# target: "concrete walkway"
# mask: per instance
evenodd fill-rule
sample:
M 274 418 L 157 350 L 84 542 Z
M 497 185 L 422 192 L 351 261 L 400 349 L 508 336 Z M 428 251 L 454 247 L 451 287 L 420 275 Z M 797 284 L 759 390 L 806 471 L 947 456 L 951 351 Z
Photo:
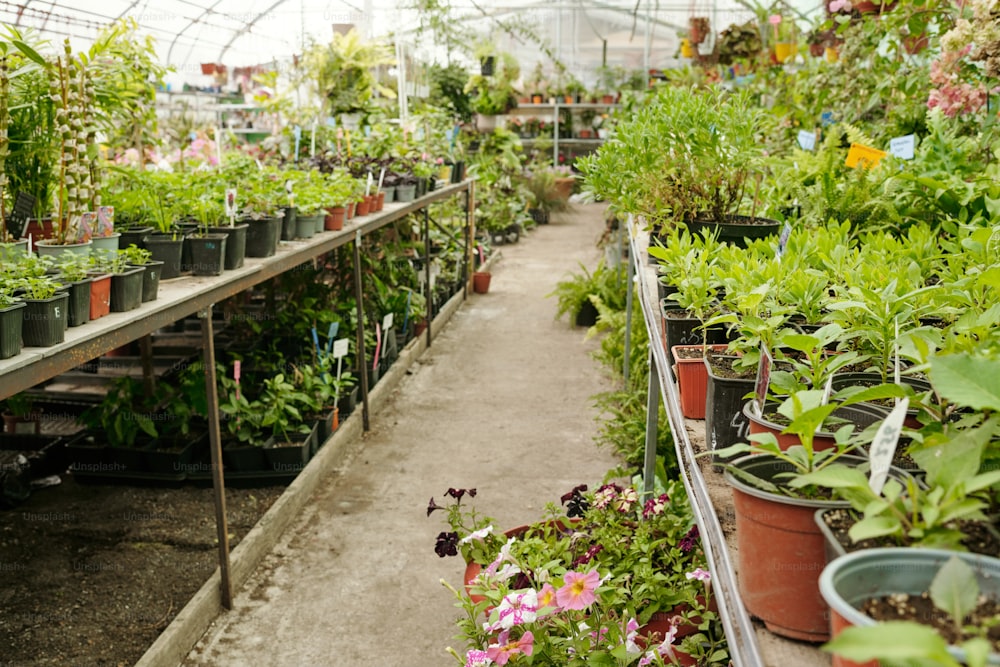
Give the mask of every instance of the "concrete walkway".
M 589 357 L 598 341 L 583 341 L 584 331 L 555 320 L 556 298 L 545 298 L 557 281 L 583 264 L 592 270 L 601 256 L 595 245 L 604 228 L 602 206 L 577 206 L 523 237 L 519 244 L 502 246 L 502 258 L 495 265 L 489 294 L 472 295 L 400 386 L 389 406 L 372 417 L 372 431 L 353 445 L 342 468 L 329 478 L 238 597 L 233 610 L 219 618 L 183 664 L 188 666 L 347 667 L 438 667 L 455 663 L 445 650 L 451 644 L 461 653 L 463 645 L 456 639 L 454 598 L 439 581 L 460 585 L 464 565 L 460 558 L 438 558 L 433 549 L 436 535 L 447 526 L 441 513 L 425 516 L 431 496 L 443 504 L 448 487 L 477 487 L 476 508 L 497 519 L 498 528 L 511 527 L 538 519 L 544 507 L 579 483 L 597 485 L 616 462 L 611 453 L 594 445 L 597 413 L 590 397 L 610 386 L 598 364 Z

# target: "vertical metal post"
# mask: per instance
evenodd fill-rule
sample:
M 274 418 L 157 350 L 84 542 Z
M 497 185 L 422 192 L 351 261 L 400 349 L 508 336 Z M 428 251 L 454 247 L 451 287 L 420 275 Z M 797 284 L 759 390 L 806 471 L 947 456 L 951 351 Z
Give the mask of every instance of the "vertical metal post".
M 627 294 L 626 305 L 626 324 L 625 329 L 623 371 L 624 388 L 627 392 L 629 388 L 630 370 L 631 334 L 633 310 L 634 288 L 634 267 L 630 252 L 627 261 L 627 283 L 626 290 Z
M 213 480 L 213 496 L 216 518 L 220 581 L 221 605 L 227 609 L 232 609 L 232 587 L 230 575 L 230 552 L 229 548 L 224 476 L 222 461 L 219 411 L 215 362 L 214 339 L 211 304 L 206 309 L 200 312 L 203 348 L 203 358 L 210 442 L 211 465 Z
M 356 230 L 354 243 L 353 262 L 353 271 L 354 275 L 357 325 L 356 332 L 356 352 L 360 378 L 363 408 L 362 412 L 363 420 L 363 430 L 368 431 L 370 427 L 369 402 L 368 397 L 369 388 L 368 383 L 368 368 L 364 338 L 364 312 L 360 246 L 362 234 L 360 230 Z
M 145 335 L 138 339 L 143 377 L 143 386 L 145 396 L 152 397 L 155 391 L 155 376 L 153 362 L 152 341 L 150 335 Z
M 647 403 L 647 414 L 645 440 L 643 477 L 643 501 L 647 500 L 652 497 L 655 479 L 655 469 L 658 429 L 658 416 L 660 392 L 658 372 L 654 356 L 650 348 L 649 363 L 649 375 Z
M 463 289 L 463 298 L 467 298 L 470 276 L 470 268 L 472 261 L 472 235 L 470 209 L 471 203 L 471 185 L 466 189 L 465 198 L 465 210 L 466 218 L 464 226 L 464 253 L 461 278 Z
M 424 264 L 427 318 L 427 325 L 425 330 L 427 347 L 430 347 L 432 342 L 432 325 L 434 317 L 433 294 L 431 283 L 431 247 L 429 233 L 429 216 L 426 206 L 423 210 L 423 225 L 424 247 L 425 260 Z

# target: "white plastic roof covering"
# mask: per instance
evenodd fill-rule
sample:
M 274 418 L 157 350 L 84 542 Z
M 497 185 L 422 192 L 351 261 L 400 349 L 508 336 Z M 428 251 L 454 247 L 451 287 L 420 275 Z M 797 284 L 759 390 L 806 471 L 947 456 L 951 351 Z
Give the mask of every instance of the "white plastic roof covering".
M 221 63 L 233 67 L 288 61 L 309 39 L 329 40 L 335 24 L 354 24 L 368 37 L 392 33 L 404 36 L 418 24 L 417 12 L 403 8 L 405 2 L 387 0 L 0 0 L 0 23 L 39 28 L 56 44 L 69 35 L 76 49 L 84 49 L 99 29 L 110 22 L 127 16 L 135 19 L 143 31 L 155 37 L 160 60 L 176 69 L 173 81 L 205 85 L 211 78 L 201 74 L 200 63 Z M 453 12 L 485 34 L 495 26 L 495 18 L 525 15 L 561 58 L 576 72 L 590 71 L 601 62 L 606 39 L 608 64 L 632 68 L 672 66 L 677 48 L 676 29 L 686 27 L 688 16 L 707 15 L 712 18 L 713 32 L 753 16 L 734 0 L 693 0 L 668 2 L 653 0 L 603 0 L 451 0 Z M 500 44 L 518 55 L 526 72 L 540 56 L 537 47 L 500 36 Z M 426 39 L 408 49 L 441 60 L 445 57 L 427 44 Z M 790 0 L 801 11 L 823 6 L 819 0 Z

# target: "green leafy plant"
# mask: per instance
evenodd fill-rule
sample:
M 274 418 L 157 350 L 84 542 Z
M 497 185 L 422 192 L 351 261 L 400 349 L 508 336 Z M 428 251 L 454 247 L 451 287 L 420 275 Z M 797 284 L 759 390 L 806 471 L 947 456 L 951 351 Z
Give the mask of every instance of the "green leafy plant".
M 152 398 L 143 394 L 140 382 L 133 378 L 126 376 L 114 381 L 100 404 L 84 412 L 80 418 L 89 428 L 102 430 L 111 445 L 121 447 L 134 447 L 141 433 L 154 438 L 158 434 L 156 425 L 151 416 L 154 404 Z

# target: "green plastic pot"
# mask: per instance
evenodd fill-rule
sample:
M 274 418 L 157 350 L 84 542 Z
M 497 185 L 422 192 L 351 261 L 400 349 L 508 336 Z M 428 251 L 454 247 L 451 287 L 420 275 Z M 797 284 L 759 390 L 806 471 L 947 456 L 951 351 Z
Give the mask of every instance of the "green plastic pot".
M 824 568 L 819 580 L 821 594 L 830 607 L 832 633 L 834 637 L 848 626 L 874 626 L 877 622 L 859 610 L 866 600 L 895 593 L 918 595 L 927 592 L 933 579 L 942 566 L 953 556 L 958 556 L 974 570 L 981 594 L 993 599 L 1000 599 L 1000 559 L 976 554 L 937 549 L 896 547 L 863 550 L 840 556 Z M 963 651 L 956 647 L 949 647 L 949 653 L 964 664 L 965 656 Z M 1000 654 L 990 653 L 987 664 L 1000 666 Z M 836 656 L 833 663 L 835 667 L 857 664 Z

